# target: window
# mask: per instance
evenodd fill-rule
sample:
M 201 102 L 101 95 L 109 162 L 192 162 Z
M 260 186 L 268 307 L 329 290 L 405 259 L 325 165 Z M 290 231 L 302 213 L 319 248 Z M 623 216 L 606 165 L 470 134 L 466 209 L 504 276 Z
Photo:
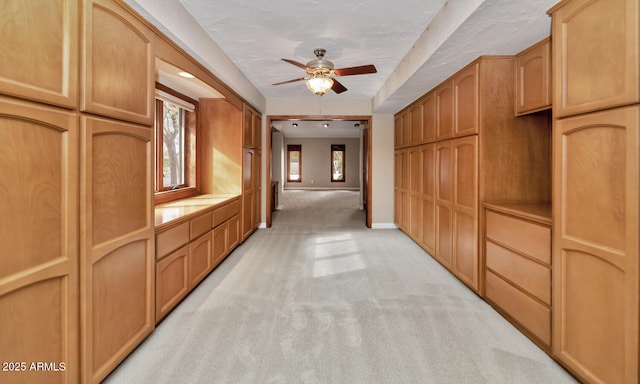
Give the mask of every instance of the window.
M 332 144 L 331 147 L 331 182 L 345 182 L 345 145 L 341 144 Z
M 301 170 L 302 172 L 301 163 L 301 145 L 287 145 L 287 182 L 301 182 Z
M 185 197 L 196 193 L 195 184 L 195 144 L 196 110 L 197 102 L 160 84 L 156 84 L 155 155 L 155 190 L 157 203 Z

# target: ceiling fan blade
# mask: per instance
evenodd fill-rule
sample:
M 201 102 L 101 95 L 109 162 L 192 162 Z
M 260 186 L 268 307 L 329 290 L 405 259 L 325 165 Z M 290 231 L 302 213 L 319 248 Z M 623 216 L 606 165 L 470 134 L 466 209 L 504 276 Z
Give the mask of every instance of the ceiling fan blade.
M 280 82 L 271 85 L 279 85 L 284 84 L 291 83 L 299 81 L 306 80 L 306 78 L 304 77 L 300 78 L 299 78 L 286 81 Z
M 347 88 L 335 79 L 333 79 L 333 84 L 332 89 L 335 93 L 339 94 L 345 91 L 347 91 Z
M 301 63 L 294 60 L 289 59 L 285 59 L 283 58 L 282 60 L 296 66 L 301 68 L 305 70 L 305 72 L 308 68 L 306 65 Z
M 377 71 L 374 65 L 365 65 L 363 66 L 351 67 L 335 69 L 334 71 L 336 75 L 341 76 L 355 75 L 364 74 L 376 73 Z

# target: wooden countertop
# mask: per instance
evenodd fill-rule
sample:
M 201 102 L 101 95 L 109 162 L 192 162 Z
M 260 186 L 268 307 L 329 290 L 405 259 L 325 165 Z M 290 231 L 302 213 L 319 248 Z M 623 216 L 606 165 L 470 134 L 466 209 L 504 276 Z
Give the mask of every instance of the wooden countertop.
M 155 210 L 155 228 L 158 229 L 165 226 L 186 220 L 212 209 L 226 202 L 240 197 L 240 195 L 228 194 L 221 195 L 215 194 L 205 194 L 156 205 Z
M 488 203 L 484 202 L 483 206 L 492 210 L 531 220 L 552 226 L 552 208 L 551 203 Z

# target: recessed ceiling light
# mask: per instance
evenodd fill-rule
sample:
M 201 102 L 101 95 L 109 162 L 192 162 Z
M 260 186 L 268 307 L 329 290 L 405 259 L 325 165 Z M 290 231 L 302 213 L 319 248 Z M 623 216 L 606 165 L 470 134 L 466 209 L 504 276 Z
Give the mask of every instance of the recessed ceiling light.
M 323 126 L 323 127 L 328 128 L 329 126 L 329 124 L 328 123 L 324 123 Z
M 193 78 L 195 77 L 191 74 L 187 72 L 181 71 L 183 72 L 179 72 L 179 75 L 186 78 Z
M 293 123 L 292 126 L 292 127 L 296 127 L 299 125 L 297 123 Z

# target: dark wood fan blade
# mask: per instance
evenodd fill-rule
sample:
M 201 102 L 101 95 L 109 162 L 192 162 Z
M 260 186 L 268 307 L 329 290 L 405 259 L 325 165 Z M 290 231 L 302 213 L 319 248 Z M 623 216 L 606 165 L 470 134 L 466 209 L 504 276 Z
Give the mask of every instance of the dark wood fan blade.
M 273 84 L 271 85 L 279 85 L 284 84 L 291 83 L 299 81 L 306 80 L 306 78 L 304 77 L 300 78 L 299 78 L 291 80 L 281 82 Z
M 363 66 L 351 67 L 335 69 L 334 71 L 336 75 L 341 76 L 355 75 L 364 74 L 376 73 L 377 71 L 374 65 L 365 65 Z
M 335 93 L 339 94 L 345 91 L 347 91 L 347 88 L 335 79 L 332 80 L 334 81 L 333 84 L 332 89 Z
M 305 70 L 305 72 L 308 68 L 306 65 L 301 63 L 294 60 L 289 59 L 285 59 L 283 58 L 282 60 L 296 66 L 301 68 Z

